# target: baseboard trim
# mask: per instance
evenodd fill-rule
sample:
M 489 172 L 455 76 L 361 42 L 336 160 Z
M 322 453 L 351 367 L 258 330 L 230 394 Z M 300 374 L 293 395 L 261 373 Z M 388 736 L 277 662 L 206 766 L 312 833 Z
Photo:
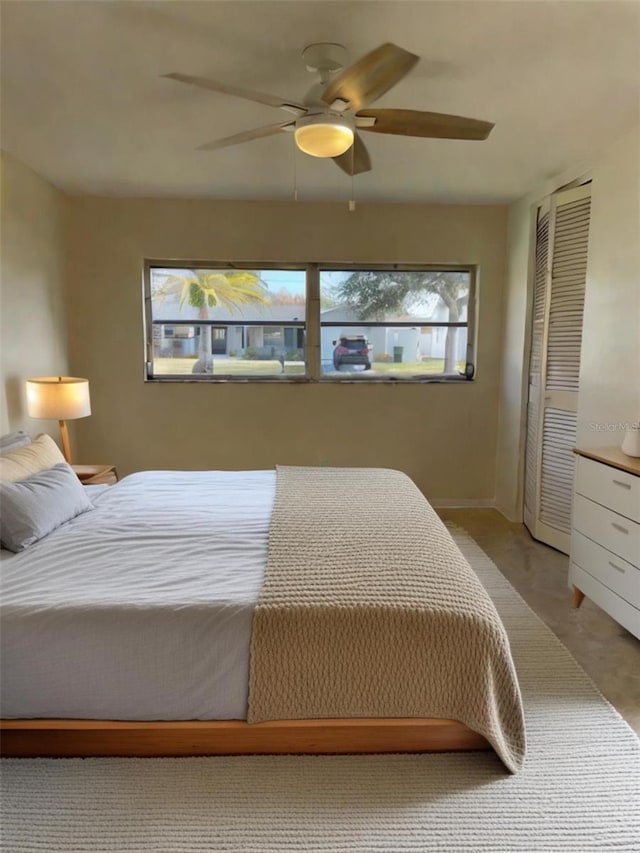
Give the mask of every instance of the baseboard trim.
M 430 504 L 435 508 L 497 508 L 494 499 L 485 498 L 479 499 L 438 498 L 428 498 Z
M 519 524 L 523 524 L 523 520 L 522 513 L 517 511 L 510 511 L 506 508 L 496 503 L 494 508 L 503 515 L 510 522 Z

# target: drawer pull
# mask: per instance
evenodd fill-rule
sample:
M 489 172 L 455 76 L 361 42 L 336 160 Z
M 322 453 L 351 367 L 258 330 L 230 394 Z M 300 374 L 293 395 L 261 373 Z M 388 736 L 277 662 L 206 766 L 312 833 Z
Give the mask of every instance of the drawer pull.
M 628 529 L 619 524 L 615 522 L 611 522 L 611 525 L 617 530 L 625 534 L 628 534 Z
M 627 570 L 615 564 L 611 561 L 608 561 L 610 566 L 619 572 L 623 574 L 625 574 Z
M 631 484 L 626 482 L 621 481 L 616 479 L 613 479 L 613 483 L 617 485 L 626 489 L 631 489 Z

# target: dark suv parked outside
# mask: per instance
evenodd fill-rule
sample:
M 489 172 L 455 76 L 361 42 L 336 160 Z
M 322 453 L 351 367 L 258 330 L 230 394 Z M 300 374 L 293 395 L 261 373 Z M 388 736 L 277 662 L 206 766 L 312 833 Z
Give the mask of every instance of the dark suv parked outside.
M 335 347 L 333 353 L 333 363 L 336 370 L 340 369 L 341 365 L 359 365 L 364 366 L 365 371 L 371 369 L 370 350 L 369 344 L 367 338 L 362 335 L 341 335 L 338 340 L 333 342 Z

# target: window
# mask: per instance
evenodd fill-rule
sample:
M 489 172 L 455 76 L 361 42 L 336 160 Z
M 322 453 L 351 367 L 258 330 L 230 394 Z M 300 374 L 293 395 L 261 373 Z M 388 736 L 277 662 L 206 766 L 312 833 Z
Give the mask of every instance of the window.
M 290 266 L 198 264 L 189 269 L 165 263 L 147 263 L 145 279 L 147 338 L 147 379 L 240 379 L 282 381 L 316 380 L 329 381 L 446 381 L 474 378 L 475 274 L 471 267 L 382 266 L 374 267 L 316 264 Z M 307 351 L 309 333 L 314 345 Z
M 189 268 L 148 263 L 145 278 L 145 291 L 147 334 L 147 379 L 278 379 L 305 378 L 306 277 L 304 268 L 258 268 L 233 265 L 219 266 L 199 265 Z
M 332 269 L 322 267 L 320 271 L 321 333 L 322 374 L 337 377 L 347 374 L 364 378 L 455 378 L 473 370 L 469 315 L 473 277 L 470 269 L 438 270 L 424 268 Z

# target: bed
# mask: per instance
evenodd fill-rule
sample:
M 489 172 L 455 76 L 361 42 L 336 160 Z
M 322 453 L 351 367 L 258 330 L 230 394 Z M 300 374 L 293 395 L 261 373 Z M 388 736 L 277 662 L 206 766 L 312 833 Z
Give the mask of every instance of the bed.
M 282 752 L 388 752 L 494 748 L 509 771 L 519 771 L 524 760 L 525 738 L 521 699 L 505 631 L 488 596 L 428 503 L 404 474 L 380 469 L 281 468 L 276 471 L 215 472 L 156 471 L 132 474 L 113 486 L 88 492 L 94 508 L 75 517 L 23 551 L 2 559 L 2 729 L 5 755 L 156 755 Z M 349 482 L 349 505 L 339 498 L 345 482 Z

